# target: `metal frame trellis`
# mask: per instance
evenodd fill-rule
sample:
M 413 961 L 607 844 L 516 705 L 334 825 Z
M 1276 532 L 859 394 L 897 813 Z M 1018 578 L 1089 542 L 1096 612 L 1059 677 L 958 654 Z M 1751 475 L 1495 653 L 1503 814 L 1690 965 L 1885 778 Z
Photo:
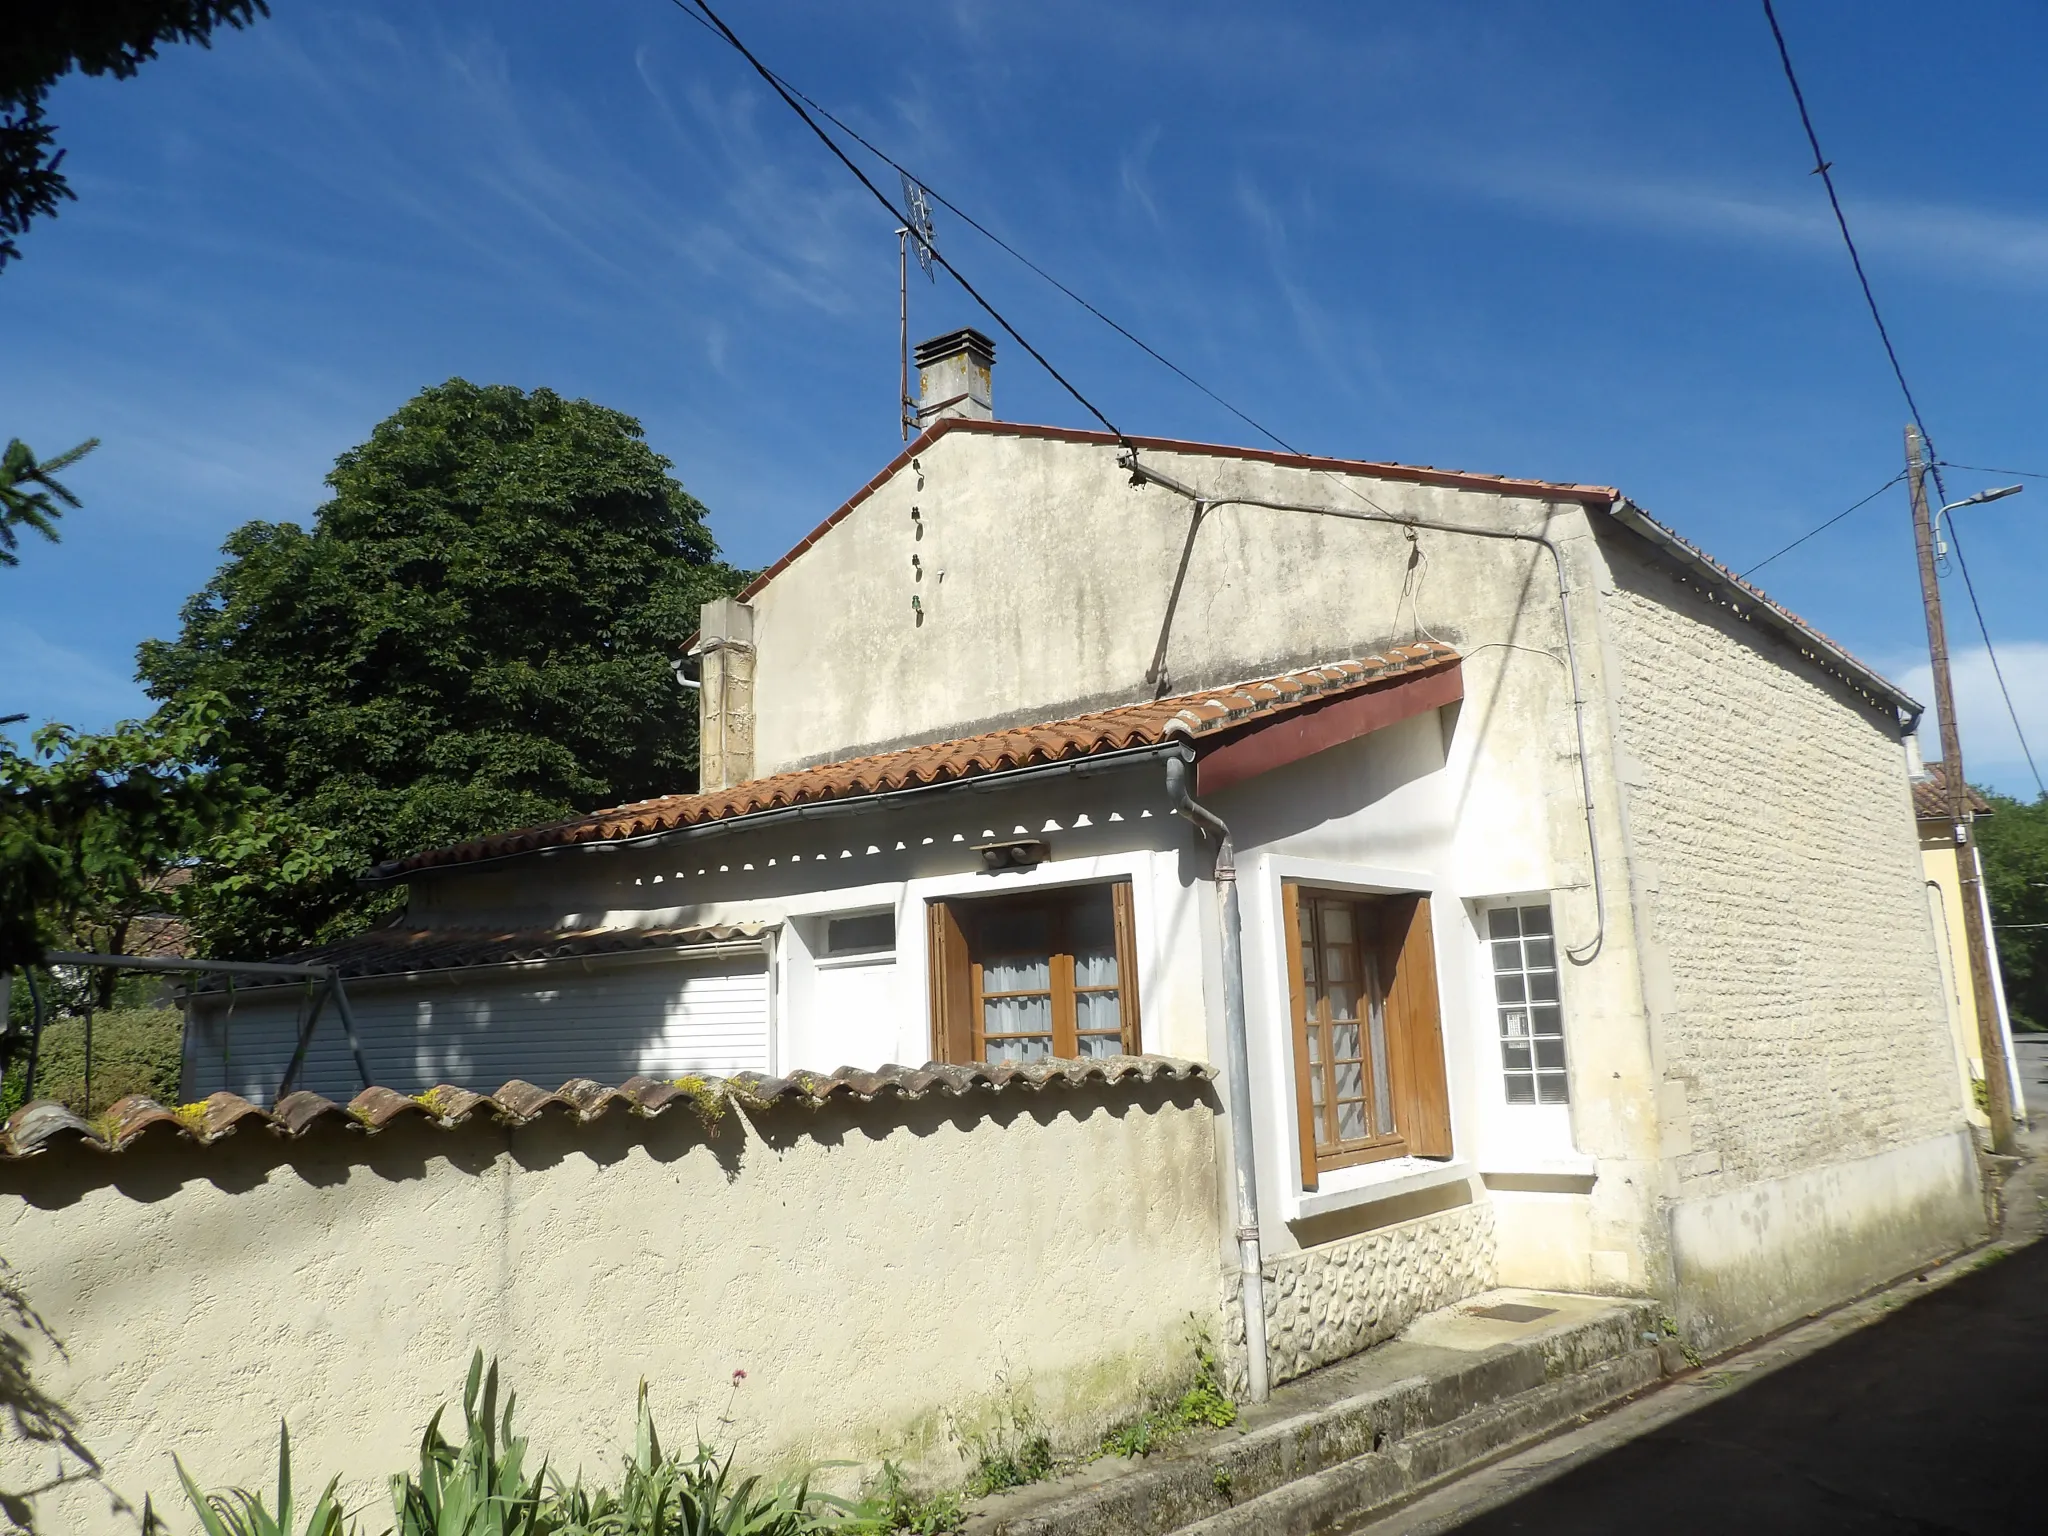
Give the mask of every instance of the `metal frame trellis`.
M 48 951 L 42 957 L 42 967 L 99 967 L 155 973 L 190 973 L 226 976 L 231 992 L 235 976 L 306 980 L 308 987 L 321 983 L 298 1034 L 295 1049 L 280 1081 L 272 1102 L 283 1099 L 292 1089 L 325 1006 L 331 998 L 341 1022 L 364 1089 L 373 1085 L 340 969 L 327 965 L 298 965 L 270 962 L 234 962 L 60 951 Z M 41 1036 L 47 1022 L 43 999 L 32 969 L 25 968 L 33 1012 L 27 1048 L 25 1098 L 33 1099 Z M 10 1064 L 16 1037 L 0 1026 L 0 1076 Z M 92 1010 L 89 1004 L 86 1015 L 85 1072 L 89 1103 L 91 1072 Z M 188 992 L 180 1002 L 189 1002 L 192 994 Z

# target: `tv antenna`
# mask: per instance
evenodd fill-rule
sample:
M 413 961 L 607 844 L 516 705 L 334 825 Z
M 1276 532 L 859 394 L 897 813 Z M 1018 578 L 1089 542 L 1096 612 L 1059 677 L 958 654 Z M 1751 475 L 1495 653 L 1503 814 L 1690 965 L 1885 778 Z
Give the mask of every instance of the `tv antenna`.
M 910 251 L 914 248 L 918 265 L 929 281 L 936 282 L 933 266 L 934 232 L 928 197 L 924 189 L 906 173 L 900 173 L 907 223 L 896 231 L 899 238 L 899 410 L 903 440 L 909 441 L 917 424 L 917 403 L 909 394 L 909 356 L 907 314 L 907 275 Z

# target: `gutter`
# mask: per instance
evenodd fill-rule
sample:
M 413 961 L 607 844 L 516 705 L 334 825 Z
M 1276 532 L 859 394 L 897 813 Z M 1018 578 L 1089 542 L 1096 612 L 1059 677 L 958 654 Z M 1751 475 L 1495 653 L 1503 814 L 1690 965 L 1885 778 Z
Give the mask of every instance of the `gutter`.
M 447 872 L 475 870 L 519 859 L 577 854 L 606 854 L 630 849 L 718 837 L 738 830 L 861 814 L 914 799 L 951 792 L 993 793 L 1025 781 L 1094 777 L 1126 767 L 1180 754 L 1185 750 L 1177 740 L 863 795 L 848 795 L 693 823 L 635 836 L 533 847 L 472 859 L 400 869 L 401 859 L 374 866 L 357 880 L 359 886 L 376 887 L 398 884 Z
M 1608 509 L 1610 516 L 1688 569 L 1725 597 L 1736 614 L 1773 631 L 1819 661 L 1874 700 L 1892 705 L 1901 715 L 1904 731 L 1912 732 L 1926 707 L 1861 661 L 1790 614 L 1778 604 L 1718 564 L 1712 558 L 1658 522 L 1625 497 L 1618 497 Z
M 1210 810 L 1195 801 L 1190 790 L 1191 750 L 1166 759 L 1166 787 L 1175 812 L 1216 843 L 1214 878 L 1221 900 L 1223 1001 L 1228 1101 L 1236 1195 L 1236 1229 L 1241 1275 L 1241 1310 L 1245 1327 L 1248 1395 L 1254 1403 L 1268 1400 L 1270 1380 L 1253 1115 L 1246 1016 L 1241 914 L 1233 843 L 1229 827 Z
M 737 939 L 609 951 L 586 955 L 548 956 L 477 964 L 346 975 L 344 979 L 358 989 L 370 990 L 402 982 L 462 981 L 490 973 L 516 974 L 553 967 L 578 966 L 587 970 L 594 965 L 610 966 L 632 961 L 655 963 L 683 959 L 713 959 L 760 955 L 764 947 L 760 936 Z M 283 981 L 240 988 L 183 989 L 180 1000 L 205 1005 L 289 990 Z M 322 972 L 333 972 L 335 967 L 321 967 Z

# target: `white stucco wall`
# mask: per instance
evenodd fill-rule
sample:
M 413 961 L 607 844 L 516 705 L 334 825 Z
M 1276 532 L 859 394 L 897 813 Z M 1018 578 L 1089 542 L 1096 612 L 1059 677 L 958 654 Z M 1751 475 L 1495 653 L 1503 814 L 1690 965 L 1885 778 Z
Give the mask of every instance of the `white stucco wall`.
M 373 1138 L 327 1129 L 288 1145 L 254 1130 L 206 1148 L 152 1137 L 112 1157 L 75 1147 L 0 1166 L 0 1252 L 69 1355 L 37 1359 L 36 1379 L 74 1411 L 113 1488 L 139 1507 L 145 1492 L 180 1509 L 172 1452 L 207 1485 L 267 1486 L 283 1417 L 302 1487 L 342 1472 L 349 1504 L 385 1508 L 384 1476 L 407 1465 L 434 1406 L 456 1400 L 472 1347 L 497 1355 L 520 1398 L 520 1423 L 557 1470 L 609 1474 L 631 1440 L 635 1384 L 644 1377 L 671 1444 L 699 1429 L 759 1468 L 821 1458 L 899 1459 L 933 1477 L 958 1468 L 956 1431 L 972 1433 L 1021 1400 L 1066 1444 L 1083 1445 L 1192 1365 L 1191 1324 L 1220 1333 L 1214 1111 L 1206 1086 L 1150 1085 L 731 1115 L 712 1135 L 680 1107 L 650 1122 L 617 1111 L 585 1127 L 555 1115 L 526 1128 L 394 1126 Z M 44 1500 L 45 1529 L 81 1536 L 127 1529 L 86 1485 Z

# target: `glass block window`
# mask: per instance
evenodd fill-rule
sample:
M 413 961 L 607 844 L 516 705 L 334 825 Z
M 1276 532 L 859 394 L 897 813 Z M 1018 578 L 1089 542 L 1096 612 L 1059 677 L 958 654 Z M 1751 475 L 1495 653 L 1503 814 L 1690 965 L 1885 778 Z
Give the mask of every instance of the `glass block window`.
M 1513 1105 L 1561 1105 L 1569 1102 L 1556 950 L 1550 904 L 1542 903 L 1493 908 L 1486 914 L 1506 1098 Z

